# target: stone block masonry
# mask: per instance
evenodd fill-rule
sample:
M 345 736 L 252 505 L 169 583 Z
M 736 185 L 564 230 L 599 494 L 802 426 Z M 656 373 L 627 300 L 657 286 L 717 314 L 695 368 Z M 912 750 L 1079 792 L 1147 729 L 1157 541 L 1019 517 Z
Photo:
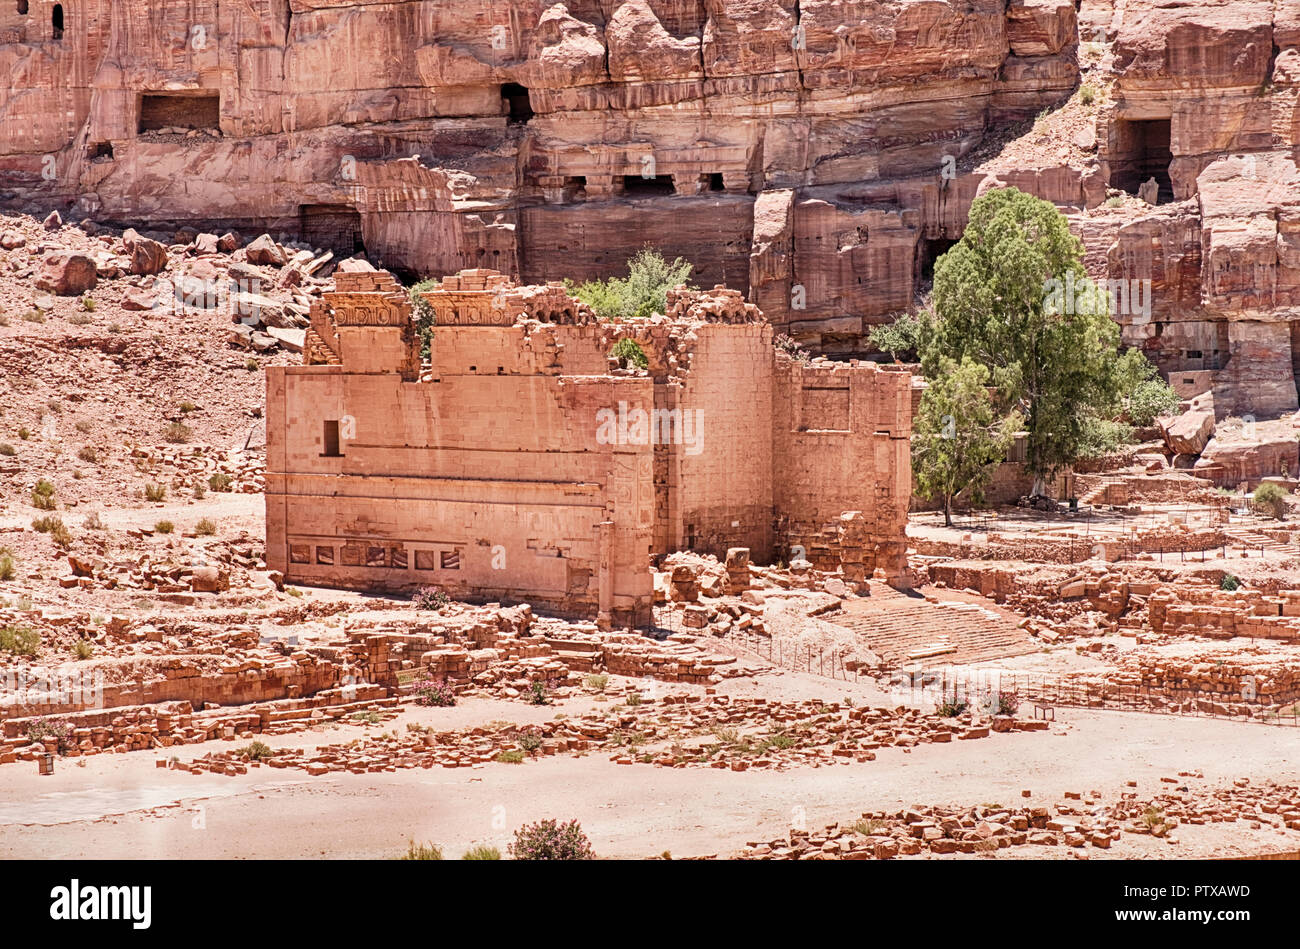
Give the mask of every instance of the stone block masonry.
M 880 569 L 891 580 L 903 576 L 910 465 L 910 376 L 862 363 L 798 362 L 773 348 L 773 327 L 735 290 L 670 291 L 667 315 L 605 324 L 559 284 L 521 288 L 496 271 L 477 269 L 449 276 L 425 295 L 435 324 L 428 362 L 422 364 L 410 306 L 393 276 L 383 272 L 343 272 L 313 311 L 304 366 L 268 370 L 267 563 L 293 583 L 408 592 L 430 584 L 461 600 L 529 603 L 554 613 L 634 626 L 650 622 L 650 555 L 690 549 L 724 558 L 731 548 L 747 548 L 760 563 L 799 545 L 860 578 Z M 622 368 L 609 354 L 620 337 L 636 340 L 647 356 L 648 369 Z

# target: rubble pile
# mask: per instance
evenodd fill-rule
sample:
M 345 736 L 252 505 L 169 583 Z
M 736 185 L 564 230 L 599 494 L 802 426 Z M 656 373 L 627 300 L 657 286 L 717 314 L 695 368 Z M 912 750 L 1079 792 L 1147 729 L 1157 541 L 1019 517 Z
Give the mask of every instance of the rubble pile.
M 799 703 L 693 695 L 646 696 L 629 685 L 622 703 L 578 716 L 559 716 L 548 722 L 523 726 L 503 722 L 457 730 L 441 730 L 410 722 L 405 734 L 389 733 L 306 750 L 281 750 L 265 762 L 272 767 L 295 767 L 314 775 L 345 770 L 360 772 L 405 768 L 462 767 L 560 753 L 606 752 L 616 764 L 649 764 L 666 767 L 703 766 L 737 771 L 831 765 L 875 760 L 875 749 L 988 737 L 992 731 L 1045 730 L 1047 724 L 999 716 L 990 724 L 977 724 L 968 716 L 946 719 L 908 709 L 855 708 L 813 700 Z M 239 753 L 215 753 L 185 765 L 190 771 L 225 773 Z
M 996 803 L 967 808 L 915 806 L 896 812 L 868 812 L 852 824 L 828 824 L 820 830 L 794 830 L 784 839 L 751 842 L 737 856 L 742 859 L 781 860 L 853 860 L 959 854 L 991 856 L 1009 848 L 1061 846 L 1078 850 L 1109 849 L 1125 835 L 1147 835 L 1178 845 L 1177 828 L 1185 824 L 1247 822 L 1253 830 L 1263 826 L 1300 831 L 1300 787 L 1270 785 L 1254 787 L 1241 778 L 1232 787 L 1194 794 L 1186 789 L 1141 798 L 1136 791 L 1123 793 L 1120 800 L 1103 805 L 1099 791 L 1066 793 L 1067 801 L 1053 806 L 1004 807 Z M 1162 780 L 1170 784 L 1200 776 L 1185 772 Z
M 612 739 L 630 746 L 612 759 L 621 764 L 644 763 L 673 767 L 704 766 L 742 771 L 752 767 L 779 770 L 805 765 L 817 766 L 874 760 L 876 750 L 885 747 L 911 748 L 922 744 L 986 738 L 993 732 L 1046 730 L 1048 724 L 1002 716 L 981 723 L 969 714 L 945 718 L 903 706 L 895 709 L 858 707 L 818 701 L 788 702 L 712 695 L 664 698 L 662 712 L 637 704 L 607 717 Z
M 151 447 L 136 447 L 130 450 L 130 458 L 136 469 L 151 480 L 164 483 L 172 489 L 193 488 L 199 484 L 206 490 L 259 494 L 265 490 L 265 462 L 263 449 L 223 450 L 211 445 L 194 445 L 174 446 L 164 445 Z M 210 487 L 214 482 L 220 487 Z

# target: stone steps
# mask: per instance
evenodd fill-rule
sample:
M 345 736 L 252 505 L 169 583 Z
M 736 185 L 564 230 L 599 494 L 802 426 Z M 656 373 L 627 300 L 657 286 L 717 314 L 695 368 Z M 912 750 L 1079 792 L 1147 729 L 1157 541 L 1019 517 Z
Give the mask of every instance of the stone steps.
M 1247 530 L 1231 529 L 1226 532 L 1232 543 L 1242 545 L 1254 549 L 1260 549 L 1289 554 L 1297 553 L 1296 545 L 1290 545 L 1277 540 L 1267 535 Z
M 1126 486 L 1121 479 L 1106 478 L 1080 498 L 1080 505 L 1092 505 L 1116 503 L 1127 503 L 1127 498 L 1122 502 L 1107 500 L 1107 496 L 1113 491 L 1121 490 Z
M 973 663 L 1029 653 L 1039 648 L 1037 643 L 1010 618 L 975 604 L 952 600 L 933 603 L 897 593 L 878 595 L 873 583 L 871 599 L 865 603 L 847 601 L 845 610 L 826 619 L 861 635 L 869 649 L 888 663 L 896 665 L 919 663 L 923 666 Z

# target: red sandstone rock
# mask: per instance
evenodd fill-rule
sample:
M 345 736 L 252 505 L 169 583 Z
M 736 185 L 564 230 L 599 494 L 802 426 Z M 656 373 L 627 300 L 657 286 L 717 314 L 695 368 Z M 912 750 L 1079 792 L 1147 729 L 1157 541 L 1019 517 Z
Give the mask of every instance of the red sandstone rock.
M 65 251 L 56 251 L 46 255 L 43 259 L 34 284 L 38 288 L 62 296 L 76 296 L 93 289 L 97 284 L 98 276 L 94 260 L 87 256 Z
M 1215 420 L 1213 411 L 1192 410 L 1170 419 L 1158 419 L 1159 424 L 1166 443 L 1170 451 L 1176 454 L 1199 455 L 1214 433 Z
M 269 235 L 263 234 L 257 238 L 244 249 L 249 263 L 266 265 L 281 266 L 287 261 L 284 252 Z
M 166 247 L 159 242 L 143 237 L 133 229 L 128 229 L 122 236 L 124 247 L 131 260 L 129 272 L 139 275 L 150 275 L 159 273 L 166 269 L 168 262 L 168 253 Z

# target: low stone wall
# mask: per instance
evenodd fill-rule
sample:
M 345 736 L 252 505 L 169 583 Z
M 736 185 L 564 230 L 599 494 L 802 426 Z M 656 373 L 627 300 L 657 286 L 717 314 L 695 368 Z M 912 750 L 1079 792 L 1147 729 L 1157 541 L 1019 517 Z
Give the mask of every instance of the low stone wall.
M 1148 599 L 1148 620 L 1153 631 L 1172 635 L 1200 635 L 1219 638 L 1244 637 L 1277 639 L 1291 641 L 1300 638 L 1300 590 L 1282 590 L 1278 596 L 1270 596 L 1258 591 L 1224 591 L 1209 587 L 1182 586 L 1177 589 L 1167 588 L 1157 591 Z
M 7 719 L 38 715 L 61 715 L 92 709 L 105 709 L 183 701 L 199 708 L 211 705 L 230 706 L 309 696 L 341 684 L 341 670 L 336 663 L 305 652 L 298 652 L 279 660 L 254 659 L 230 660 L 215 671 L 206 670 L 204 661 L 213 657 L 172 656 L 153 662 L 144 661 L 129 682 L 97 682 L 97 669 L 122 677 L 123 671 L 114 663 L 78 667 L 74 673 L 84 682 L 71 690 L 59 685 L 56 672 L 50 692 L 30 685 L 0 696 L 0 716 Z
M 1035 535 L 1020 536 L 991 532 L 978 543 L 971 534 L 959 542 L 922 537 L 909 538 L 913 548 L 920 555 L 975 560 L 993 560 L 1047 563 L 1078 563 L 1099 558 L 1110 561 L 1129 559 L 1139 555 L 1188 553 L 1212 550 L 1228 543 L 1230 539 L 1222 529 L 1198 530 L 1173 527 L 1166 530 L 1145 532 L 1139 536 L 1112 539 L 1098 536 L 1058 537 Z
M 387 700 L 387 689 L 365 684 L 321 691 L 309 699 L 296 699 L 244 708 L 198 711 L 188 700 L 79 712 L 66 715 L 48 715 L 6 718 L 0 748 L 0 764 L 35 757 L 45 751 L 71 757 L 108 752 L 124 752 L 203 742 L 216 739 L 289 732 L 327 717 L 336 719 Z M 37 739 L 41 732 L 58 732 Z

